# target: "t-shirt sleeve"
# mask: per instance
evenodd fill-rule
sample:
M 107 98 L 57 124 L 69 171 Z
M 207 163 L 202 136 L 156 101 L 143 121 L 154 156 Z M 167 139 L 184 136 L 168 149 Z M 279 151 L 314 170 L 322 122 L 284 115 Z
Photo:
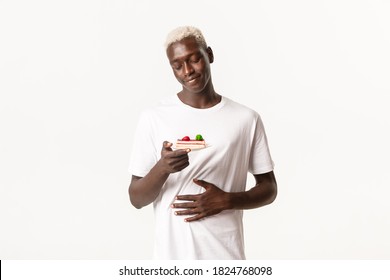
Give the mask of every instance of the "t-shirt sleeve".
M 157 154 L 155 145 L 154 141 L 152 125 L 151 119 L 149 114 L 145 110 L 141 115 L 136 128 L 134 138 L 133 144 L 128 171 L 134 176 L 143 177 L 150 171 L 157 161 Z
M 249 172 L 253 174 L 261 174 L 266 173 L 272 171 L 274 167 L 274 163 L 271 157 L 269 148 L 267 138 L 261 117 L 258 114 L 255 119 L 255 127 L 254 134 L 251 151 L 249 166 Z

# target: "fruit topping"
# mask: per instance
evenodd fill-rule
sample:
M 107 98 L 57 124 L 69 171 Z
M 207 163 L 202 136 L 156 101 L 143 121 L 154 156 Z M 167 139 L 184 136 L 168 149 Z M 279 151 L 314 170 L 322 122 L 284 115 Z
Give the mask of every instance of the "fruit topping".
M 197 134 L 195 139 L 198 141 L 200 141 L 204 140 L 202 136 L 203 135 L 198 134 L 198 136 Z
M 182 139 L 182 141 L 190 141 L 190 137 L 188 136 L 184 136 Z

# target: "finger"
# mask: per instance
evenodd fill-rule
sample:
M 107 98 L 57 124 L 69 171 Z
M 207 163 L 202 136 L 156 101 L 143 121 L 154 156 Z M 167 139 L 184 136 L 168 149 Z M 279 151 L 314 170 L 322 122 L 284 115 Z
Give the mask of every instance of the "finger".
M 192 202 L 190 203 L 174 203 L 170 206 L 173 208 L 186 208 L 186 209 L 190 208 L 194 208 L 196 207 L 194 203 Z
M 189 162 L 188 157 L 175 158 L 171 158 L 165 155 L 164 157 L 163 155 L 163 161 L 162 161 L 169 172 L 172 173 L 180 171 L 189 166 Z
M 174 168 L 179 171 L 180 171 L 184 169 L 189 166 L 189 163 L 187 159 L 186 161 L 185 161 L 179 165 L 178 165 Z
M 187 156 L 187 158 L 183 157 L 185 158 L 176 158 L 173 160 L 171 160 L 171 164 L 169 164 L 173 167 L 172 168 L 180 170 L 183 169 L 189 165 L 189 161 Z
M 210 183 L 206 182 L 207 181 L 196 179 L 197 178 L 193 179 L 193 182 L 198 185 L 206 189 L 208 189 L 210 185 Z
M 198 195 L 178 195 L 176 198 L 176 200 L 181 200 L 192 201 L 196 201 L 198 197 Z
M 191 150 L 189 149 L 179 149 L 174 151 L 171 154 L 171 156 L 176 157 L 183 156 L 185 155 L 186 157 Z
M 184 158 L 188 159 L 188 152 L 185 150 L 178 150 L 172 151 L 172 148 L 170 151 L 166 149 L 165 149 L 161 152 L 163 153 L 165 158 Z
M 180 211 L 175 211 L 174 214 L 178 216 L 181 216 L 188 215 L 186 216 L 193 215 L 199 214 L 193 210 L 182 210 Z
M 192 217 L 186 218 L 183 220 L 186 222 L 191 222 L 199 220 L 204 218 L 207 216 L 204 214 L 200 213 Z

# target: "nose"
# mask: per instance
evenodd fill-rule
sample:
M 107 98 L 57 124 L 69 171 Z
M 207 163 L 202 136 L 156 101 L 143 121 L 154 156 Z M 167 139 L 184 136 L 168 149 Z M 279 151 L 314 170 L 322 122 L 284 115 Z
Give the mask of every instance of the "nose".
M 185 62 L 184 65 L 184 74 L 187 76 L 191 75 L 194 71 L 194 69 L 191 65 L 190 63 Z

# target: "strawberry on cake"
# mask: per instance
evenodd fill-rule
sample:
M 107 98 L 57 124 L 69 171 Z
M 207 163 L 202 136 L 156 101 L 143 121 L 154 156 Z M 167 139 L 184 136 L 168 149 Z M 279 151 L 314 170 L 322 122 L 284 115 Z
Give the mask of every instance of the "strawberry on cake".
M 202 135 L 198 134 L 199 135 L 196 135 L 195 139 L 190 139 L 190 137 L 188 136 L 183 137 L 182 139 L 178 139 L 176 143 L 176 148 L 179 149 L 190 149 L 192 150 L 205 148 L 206 146 L 205 140 L 203 139 Z

